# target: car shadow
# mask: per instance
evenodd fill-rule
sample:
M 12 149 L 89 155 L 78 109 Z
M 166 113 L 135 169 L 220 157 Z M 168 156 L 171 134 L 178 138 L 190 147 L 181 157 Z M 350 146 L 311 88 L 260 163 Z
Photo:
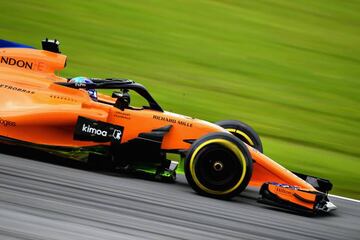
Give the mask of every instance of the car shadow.
M 90 171 L 97 170 L 104 170 L 108 167 L 106 163 L 102 166 L 99 165 L 99 169 L 92 169 L 93 166 L 90 166 L 88 163 L 69 159 L 62 157 L 40 150 L 16 145 L 0 144 L 0 153 L 32 160 L 53 164 L 61 166 L 73 168 Z

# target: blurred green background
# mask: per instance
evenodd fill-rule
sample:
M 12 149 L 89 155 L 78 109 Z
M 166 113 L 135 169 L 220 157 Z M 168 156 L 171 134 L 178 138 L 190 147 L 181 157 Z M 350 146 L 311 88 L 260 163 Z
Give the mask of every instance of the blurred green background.
M 210 1 L 160 0 L 126 1 L 112 0 L 96 1 L 92 0 L 36 1 L 12 1 L 1 1 L 0 30 L 1 38 L 40 47 L 40 40 L 46 37 L 60 39 L 62 52 L 69 56 L 68 68 L 62 72 L 62 76 L 123 77 L 142 82 L 165 109 L 211 121 L 226 119 L 237 119 L 248 123 L 258 131 L 263 140 L 265 153 L 289 169 L 330 179 L 334 184 L 333 193 L 360 199 L 360 106 L 360 1 L 335 0 L 299 0 L 295 1 L 281 0 L 251 0 L 245 1 L 226 0 Z

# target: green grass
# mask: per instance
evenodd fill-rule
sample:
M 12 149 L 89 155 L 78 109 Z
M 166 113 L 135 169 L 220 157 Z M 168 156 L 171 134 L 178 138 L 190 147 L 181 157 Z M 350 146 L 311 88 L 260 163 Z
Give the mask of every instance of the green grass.
M 239 119 L 253 126 L 262 136 L 267 154 L 290 169 L 331 179 L 334 184 L 334 193 L 360 199 L 360 123 L 360 3 L 356 1 L 328 0 L 268 1 L 264 0 L 252 1 L 221 0 L 217 1 L 169 1 L 165 0 L 121 1 L 116 0 L 96 1 L 19 1 L 3 1 L 0 19 L 1 38 L 38 46 L 40 40 L 46 37 L 60 39 L 62 52 L 69 56 L 68 68 L 62 73 L 66 76 L 80 75 L 103 77 L 125 77 L 137 80 L 147 86 L 165 109 L 212 121 L 224 119 Z

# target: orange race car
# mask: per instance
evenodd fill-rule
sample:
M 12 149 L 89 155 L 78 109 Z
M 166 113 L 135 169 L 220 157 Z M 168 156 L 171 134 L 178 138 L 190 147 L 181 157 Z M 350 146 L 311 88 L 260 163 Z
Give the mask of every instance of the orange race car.
M 60 77 L 54 74 L 65 67 L 67 57 L 59 52 L 59 41 L 45 39 L 42 43 L 43 50 L 12 42 L 0 40 L 0 141 L 4 144 L 11 144 L 16 146 L 42 150 L 59 156 L 82 161 L 110 161 L 116 169 L 124 172 L 148 174 L 157 179 L 174 180 L 177 171 L 184 171 L 188 182 L 195 191 L 202 195 L 224 199 L 228 199 L 237 195 L 249 185 L 261 188 L 259 201 L 290 209 L 314 214 L 322 212 L 328 212 L 336 208 L 328 199 L 327 194 L 333 185 L 327 180 L 291 172 L 264 155 L 260 138 L 252 128 L 239 121 L 222 121 L 214 124 L 201 120 L 165 111 L 160 106 L 143 86 L 131 80 L 123 79 L 91 79 L 80 77 L 68 79 Z M 146 103 L 144 107 L 135 107 L 130 101 L 143 99 Z M 180 155 L 179 162 L 166 159 L 170 152 Z

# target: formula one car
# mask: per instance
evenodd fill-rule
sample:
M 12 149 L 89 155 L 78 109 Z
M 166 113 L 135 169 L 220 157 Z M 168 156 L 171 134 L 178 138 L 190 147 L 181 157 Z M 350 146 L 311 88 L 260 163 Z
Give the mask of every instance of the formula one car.
M 94 159 L 112 162 L 115 168 L 124 172 L 149 174 L 159 179 L 174 180 L 177 172 L 182 166 L 189 184 L 198 194 L 221 199 L 229 199 L 241 193 L 248 185 L 260 187 L 260 202 L 313 214 L 330 211 L 336 208 L 328 199 L 327 194 L 333 185 L 327 180 L 291 172 L 263 154 L 262 143 L 256 132 L 249 126 L 239 121 L 222 121 L 215 124 L 189 117 L 165 111 L 160 106 L 142 85 L 127 79 L 100 79 L 94 78 L 87 81 L 75 81 L 57 76 L 55 73 L 65 68 L 67 57 L 59 52 L 59 41 L 46 39 L 42 41 L 43 50 L 12 42 L 0 40 L 0 139 L 1 143 L 42 150 L 55 155 L 86 162 Z M 130 103 L 134 95 L 140 96 L 146 102 L 145 106 L 135 107 Z M 178 154 L 181 159 L 177 162 L 166 159 L 169 153 Z

